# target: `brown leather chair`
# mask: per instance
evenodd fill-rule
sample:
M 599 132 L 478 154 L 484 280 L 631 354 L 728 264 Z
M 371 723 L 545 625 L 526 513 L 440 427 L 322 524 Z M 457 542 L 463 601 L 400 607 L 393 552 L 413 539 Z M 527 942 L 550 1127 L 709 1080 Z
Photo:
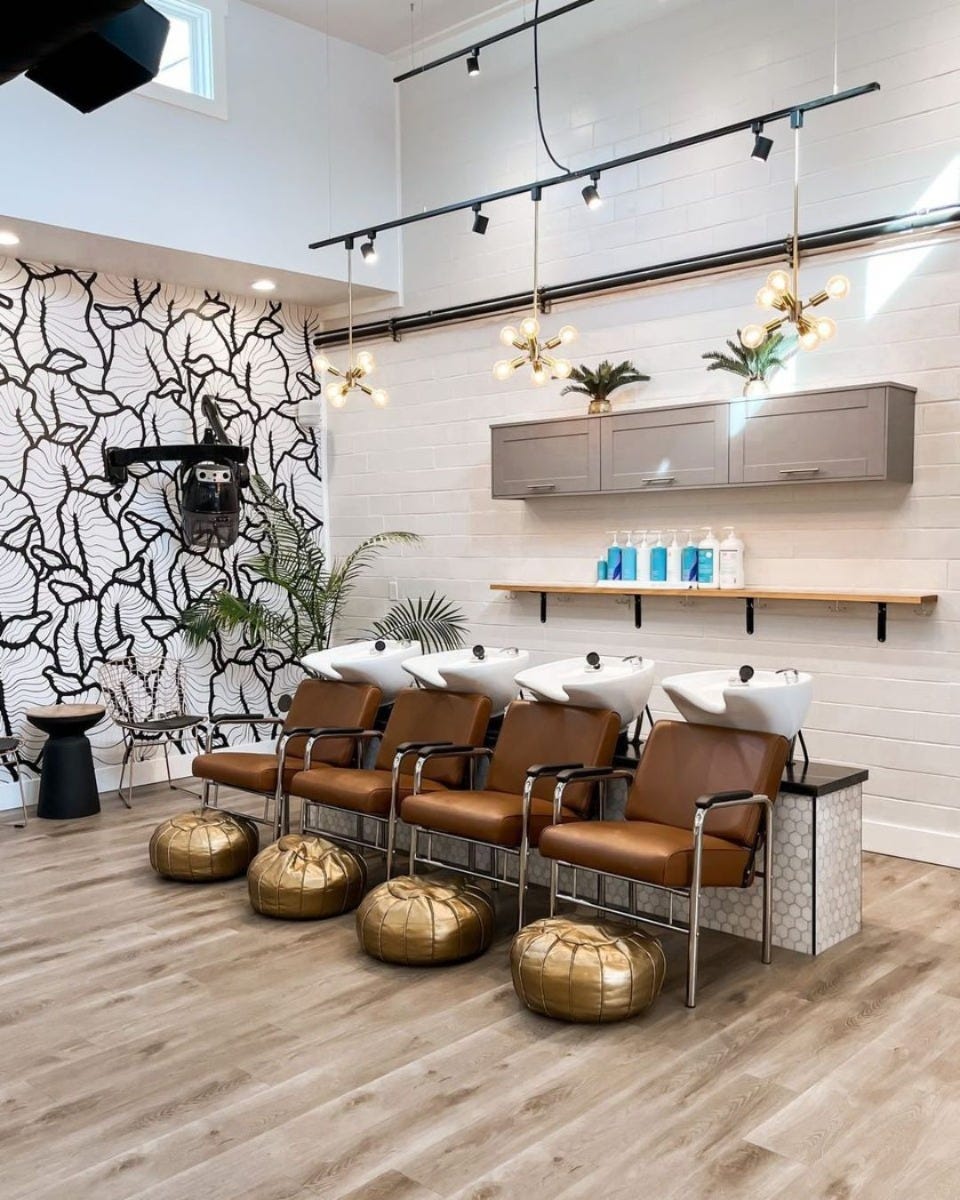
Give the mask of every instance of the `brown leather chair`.
M 685 897 L 690 902 L 687 925 L 638 917 L 664 927 L 681 929 L 688 933 L 687 1006 L 695 1006 L 701 887 L 748 887 L 753 883 L 757 853 L 763 842 L 763 962 L 771 959 L 773 805 L 790 748 L 786 739 L 778 735 L 659 720 L 650 734 L 630 788 L 623 820 L 564 823 L 565 789 L 592 781 L 631 777 L 629 772 L 568 771 L 559 776 L 554 798 L 554 822 L 540 837 L 540 855 L 551 860 L 551 914 L 559 898 L 638 918 L 633 888 L 629 912 L 607 906 L 602 886 L 604 876 L 611 876 Z M 601 876 L 597 904 L 559 891 L 559 866 L 563 864 Z
M 291 780 L 290 793 L 302 799 L 301 831 L 320 833 L 361 847 L 386 853 L 388 878 L 391 873 L 400 800 L 414 789 L 412 772 L 404 769 L 410 757 L 427 747 L 467 744 L 470 749 L 484 738 L 490 717 L 491 701 L 484 695 L 412 688 L 399 692 L 383 732 L 368 730 L 354 736 L 358 746 L 371 739 L 381 738 L 373 769 L 314 768 L 313 748 L 322 739 L 308 738 L 305 765 Z M 449 755 L 430 763 L 420 782 L 424 791 L 461 787 L 472 770 L 472 759 Z M 356 820 L 355 837 L 334 833 L 310 822 L 312 811 L 325 808 L 353 814 Z M 364 838 L 363 820 L 375 821 L 374 842 Z M 383 829 L 387 835 L 385 845 L 380 843 Z
M 458 866 L 432 858 L 432 838 L 426 857 L 417 855 L 417 837 L 420 830 L 494 848 L 492 874 L 477 871 L 472 851 L 469 873 L 498 882 L 509 882 L 497 864 L 509 854 L 518 859 L 519 924 L 523 925 L 528 852 L 554 817 L 551 799 L 557 774 L 574 766 L 609 766 L 619 733 L 620 718 L 609 710 L 518 700 L 508 707 L 494 752 L 478 747 L 469 752 L 474 757 L 490 757 L 490 765 L 484 789 L 453 792 L 425 786 L 428 771 L 456 749 L 428 749 L 420 756 L 415 768 L 413 794 L 402 802 L 401 818 L 411 826 L 410 874 L 415 874 L 417 860 L 456 870 Z M 591 781 L 569 785 L 557 816 L 562 821 L 582 821 L 587 816 L 595 786 Z
M 381 699 L 380 689 L 369 685 L 308 678 L 299 684 L 286 717 L 232 715 L 213 719 L 208 726 L 206 752 L 193 758 L 192 773 L 203 781 L 202 808 L 218 806 L 218 792 L 221 785 L 266 796 L 264 818 L 248 818 L 273 827 L 275 837 L 289 827 L 289 785 L 295 774 L 304 767 L 307 735 L 338 731 L 340 735 L 325 737 L 316 756 L 317 765 L 344 768 L 355 758 L 357 742 L 351 735 L 370 726 L 375 719 Z M 282 730 L 273 752 L 260 753 L 226 750 L 213 752 L 212 746 L 215 733 L 226 726 L 273 727 Z M 272 821 L 267 817 L 271 798 L 275 804 Z

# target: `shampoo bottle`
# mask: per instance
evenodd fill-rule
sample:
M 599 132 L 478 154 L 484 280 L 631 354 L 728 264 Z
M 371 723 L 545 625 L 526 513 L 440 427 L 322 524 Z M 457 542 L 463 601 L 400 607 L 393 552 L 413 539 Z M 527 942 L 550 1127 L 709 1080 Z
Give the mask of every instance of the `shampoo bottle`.
M 718 567 L 719 583 L 720 589 L 742 589 L 745 585 L 744 562 L 744 542 L 737 537 L 732 527 L 726 527 L 725 536 L 719 547 Z
M 650 584 L 650 548 L 647 538 L 647 530 L 636 531 L 637 569 L 637 582 L 643 584 Z
M 681 548 L 675 530 L 667 547 L 667 567 L 666 582 L 671 587 L 679 587 L 681 583 Z
M 607 580 L 612 581 L 619 581 L 622 577 L 622 552 L 617 531 L 612 531 L 611 536 L 611 542 L 607 550 Z
M 719 548 L 719 542 L 714 536 L 711 528 L 706 528 L 704 536 L 698 546 L 697 573 L 697 586 L 701 589 L 716 589 L 719 585 L 717 567 L 717 560 Z
M 692 531 L 685 531 L 687 535 L 687 540 L 681 551 L 681 585 L 694 589 L 697 585 L 698 549 L 692 538 Z
M 633 543 L 631 533 L 626 531 L 626 542 L 621 552 L 622 574 L 623 581 L 637 581 L 637 550 Z
M 667 551 L 662 540 L 659 530 L 650 551 L 650 584 L 665 584 L 667 579 Z

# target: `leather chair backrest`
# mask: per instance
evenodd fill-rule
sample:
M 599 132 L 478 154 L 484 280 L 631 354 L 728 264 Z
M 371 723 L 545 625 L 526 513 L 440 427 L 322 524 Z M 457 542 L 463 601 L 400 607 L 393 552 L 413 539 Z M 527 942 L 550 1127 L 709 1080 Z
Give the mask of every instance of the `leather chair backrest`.
M 333 681 L 320 679 L 306 679 L 298 685 L 284 723 L 284 728 L 360 727 L 367 730 L 373 726 L 381 700 L 380 688 L 366 684 Z M 356 742 L 351 739 L 325 739 L 315 743 L 312 762 L 341 766 L 351 765 L 356 760 Z M 306 737 L 295 737 L 288 743 L 287 754 L 295 763 L 304 759 Z
M 478 694 L 425 689 L 405 689 L 398 694 L 386 725 L 376 761 L 376 768 L 383 770 L 391 770 L 397 746 L 405 742 L 445 741 L 463 745 L 482 746 L 490 716 L 491 704 L 489 697 Z M 460 758 L 443 758 L 428 762 L 423 776 L 452 787 L 460 786 L 464 782 L 468 760 Z M 406 770 L 412 771 L 415 759 L 412 755 L 405 764 Z
M 665 720 L 657 721 L 647 740 L 626 805 L 626 818 L 632 820 L 652 822 L 692 830 L 696 799 L 705 794 L 744 789 L 776 799 L 790 744 L 780 735 Z M 750 848 L 755 845 L 764 810 L 756 804 L 714 811 L 705 824 L 706 832 Z
M 610 710 L 585 708 L 562 704 L 517 700 L 510 704 L 506 712 L 486 782 L 487 790 L 515 794 L 522 793 L 528 767 L 535 765 L 563 763 L 581 763 L 586 766 L 608 766 L 612 761 L 620 726 L 620 717 Z M 565 789 L 563 805 L 586 815 L 594 790 L 593 784 L 574 784 Z M 557 783 L 555 778 L 545 778 L 535 783 L 534 796 L 551 800 Z

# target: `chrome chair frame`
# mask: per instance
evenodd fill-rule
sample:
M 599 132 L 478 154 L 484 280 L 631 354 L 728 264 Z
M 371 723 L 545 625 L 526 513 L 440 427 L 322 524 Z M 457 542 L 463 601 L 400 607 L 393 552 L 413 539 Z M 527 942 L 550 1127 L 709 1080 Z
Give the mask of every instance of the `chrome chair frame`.
M 320 835 L 364 849 L 384 854 L 386 859 L 386 879 L 391 878 L 396 841 L 396 828 L 399 817 L 399 782 L 403 764 L 410 755 L 426 751 L 452 747 L 452 743 L 422 742 L 399 743 L 391 765 L 391 797 L 388 815 L 384 817 L 378 814 L 362 813 L 339 805 L 303 798 L 301 809 L 301 832 Z M 383 730 L 354 730 L 350 731 L 320 732 L 308 739 L 304 760 L 304 771 L 311 770 L 313 746 L 320 738 L 347 735 L 357 738 L 358 760 L 362 760 L 365 746 L 376 739 L 382 739 Z M 318 825 L 309 824 L 309 809 L 327 809 L 353 816 L 356 821 L 354 836 L 328 830 Z M 366 819 L 375 823 L 374 842 L 363 837 L 363 823 Z M 381 833 L 386 828 L 386 843 L 381 843 Z
M 488 881 L 498 887 L 500 883 L 518 890 L 518 929 L 523 927 L 526 904 L 527 870 L 530 850 L 529 839 L 529 821 L 535 784 L 542 778 L 555 778 L 565 771 L 582 768 L 583 764 L 563 763 L 532 765 L 527 769 L 522 793 L 521 838 L 519 848 L 506 847 L 441 831 L 434 831 L 415 825 L 410 826 L 409 874 L 415 874 L 417 862 Z M 423 769 L 430 758 L 456 756 L 472 759 L 492 758 L 494 751 L 486 747 L 469 747 L 461 746 L 425 751 L 418 760 L 414 772 L 414 795 L 419 795 Z M 468 867 L 433 857 L 433 841 L 434 835 L 465 843 L 469 848 Z M 476 864 L 476 849 L 479 845 L 485 847 L 492 853 L 492 873 L 481 871 Z M 506 868 L 511 857 L 517 859 L 517 881 L 508 878 Z M 421 832 L 427 834 L 428 848 L 426 855 L 418 854 L 418 839 Z
M 671 887 L 589 868 L 559 859 L 550 859 L 550 916 L 555 915 L 557 901 L 562 900 L 650 925 L 687 934 L 686 1006 L 695 1008 L 697 990 L 703 841 L 706 819 L 711 811 L 750 804 L 763 806 L 764 820 L 759 837 L 763 840 L 764 862 L 762 875 L 763 887 L 762 963 L 769 964 L 772 959 L 772 900 L 774 804 L 767 795 L 744 790 L 705 794 L 697 799 L 692 830 L 693 848 L 691 883 L 688 887 Z M 560 778 L 554 792 L 553 825 L 560 824 L 563 790 L 571 783 L 593 780 L 601 783 L 601 806 L 610 782 L 619 779 L 632 781 L 633 773 L 623 770 L 572 770 Z M 667 893 L 671 899 L 667 920 L 638 912 L 637 893 L 640 886 Z M 630 908 L 626 910 L 607 903 L 603 884 L 606 879 L 615 879 L 630 884 Z M 598 877 L 597 901 L 587 900 L 577 894 L 577 874 L 582 871 Z M 559 888 L 559 871 L 561 866 L 568 866 L 573 874 L 572 893 L 561 892 Z M 687 899 L 688 903 L 688 922 L 674 920 L 673 902 L 675 898 Z M 756 855 L 758 845 L 754 845 L 752 855 Z
M 23 768 L 19 755 L 21 741 L 17 738 L 0 738 L 0 765 L 11 771 L 15 776 L 19 791 L 22 814 L 22 820 L 13 823 L 13 828 L 26 828 L 28 823 L 28 814 L 23 777 Z
M 264 812 L 262 817 L 230 809 L 221 809 L 219 803 L 219 782 L 203 779 L 201 797 L 201 810 L 211 807 L 229 814 L 272 828 L 275 840 L 289 830 L 289 796 L 283 787 L 287 748 L 292 739 L 299 736 L 313 736 L 314 741 L 321 736 L 344 736 L 358 733 L 357 729 L 320 729 L 313 727 L 297 727 L 284 730 L 275 743 L 274 751 L 277 757 L 277 782 L 273 792 L 265 793 L 250 792 L 251 795 L 264 795 Z M 208 722 L 205 749 L 206 754 L 213 754 L 213 741 L 217 731 L 228 726 L 267 726 L 275 728 L 284 726 L 285 718 L 276 716 L 270 717 L 260 714 L 232 714 L 213 718 Z M 269 814 L 271 800 L 274 805 L 274 814 L 271 820 Z M 308 749 L 313 743 L 308 741 Z

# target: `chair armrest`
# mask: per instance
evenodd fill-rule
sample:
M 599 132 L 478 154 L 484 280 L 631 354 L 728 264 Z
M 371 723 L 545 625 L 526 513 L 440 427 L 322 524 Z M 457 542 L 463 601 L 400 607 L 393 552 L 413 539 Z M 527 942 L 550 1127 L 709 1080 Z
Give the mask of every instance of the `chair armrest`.
M 322 740 L 341 738 L 352 738 L 357 741 L 382 736 L 379 731 L 365 730 L 361 727 L 327 727 L 307 731 L 307 739 L 304 756 L 304 769 L 311 770 L 311 760 L 313 748 L 316 742 Z
M 406 755 L 414 751 L 452 746 L 453 743 L 446 741 L 438 742 L 430 740 L 424 741 L 409 741 L 397 744 L 395 754 Z
M 430 759 L 437 758 L 454 757 L 472 759 L 492 756 L 493 752 L 489 747 L 478 747 L 467 744 L 458 745 L 453 743 L 435 743 L 423 745 L 414 768 L 414 774 L 413 795 L 419 794 L 423 771 L 426 764 Z
M 737 806 L 744 804 L 764 804 L 769 803 L 769 797 L 764 794 L 755 794 L 749 790 L 734 790 L 703 795 L 698 798 L 695 803 L 698 810 L 708 811 L 715 808 L 721 808 Z
M 558 776 L 563 772 L 585 768 L 582 762 L 565 762 L 550 764 L 539 764 L 531 765 L 526 771 L 527 782 L 545 777 Z
M 598 781 L 605 784 L 614 780 L 633 781 L 634 772 L 622 768 L 604 767 L 579 767 L 561 771 L 557 776 L 557 785 L 554 791 L 553 808 L 553 824 L 559 824 L 561 814 L 563 797 L 566 787 L 572 783 Z M 601 819 L 605 819 L 605 793 L 601 788 Z
M 237 725 L 268 725 L 273 727 L 282 726 L 285 718 L 269 716 L 259 714 L 213 714 L 208 721 L 204 721 L 207 730 L 206 753 L 212 752 L 212 744 L 215 734 L 221 727 Z

